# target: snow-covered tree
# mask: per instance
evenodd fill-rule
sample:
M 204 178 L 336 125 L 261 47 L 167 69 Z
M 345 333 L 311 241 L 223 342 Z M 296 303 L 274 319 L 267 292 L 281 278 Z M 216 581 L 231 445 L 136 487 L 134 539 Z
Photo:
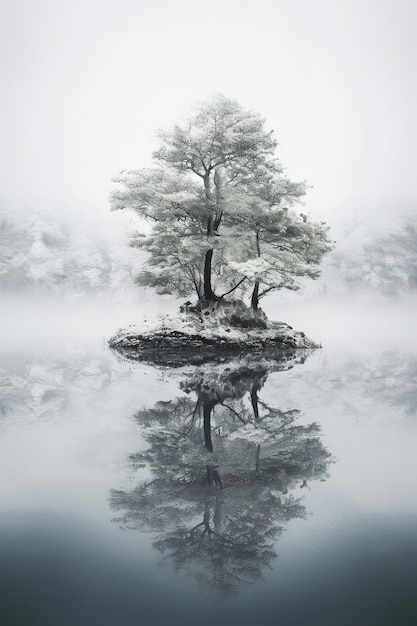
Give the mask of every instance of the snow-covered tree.
M 417 289 L 417 218 L 413 212 L 406 212 L 401 215 L 393 214 L 388 216 L 381 214 L 377 216 L 370 214 L 365 219 L 345 225 L 338 248 L 327 258 L 323 275 L 328 293 L 357 292 L 370 297 L 379 294 L 386 296 L 396 296 L 413 292 Z
M 138 270 L 137 255 L 125 245 L 129 240 L 131 232 L 130 226 L 124 220 L 127 216 L 120 215 L 118 220 L 114 214 L 110 219 L 101 220 L 98 226 L 96 221 L 76 218 L 65 213 L 44 209 L 14 211 L 0 207 L 0 290 L 12 291 L 35 288 L 56 293 L 103 293 L 110 289 L 115 296 L 118 291 L 123 299 L 134 284 L 134 277 Z
M 240 259 L 231 260 L 229 266 L 254 286 L 251 293 L 251 307 L 257 310 L 261 298 L 274 290 L 284 288 L 294 290 L 299 289 L 298 279 L 303 277 L 318 278 L 320 274 L 319 265 L 322 258 L 330 249 L 330 242 L 327 234 L 328 228 L 322 223 L 309 222 L 305 214 L 298 214 L 287 207 L 275 209 L 272 197 L 269 202 L 252 202 L 245 214 L 242 210 L 240 217 L 241 224 L 237 227 L 242 229 L 244 238 L 250 237 Z M 288 204 L 296 201 L 297 195 L 304 194 L 304 187 L 300 184 L 291 192 L 295 195 L 287 198 Z
M 331 247 L 326 225 L 308 222 L 305 215 L 296 213 L 291 207 L 307 192 L 305 182 L 295 183 L 284 177 L 283 169 L 275 155 L 277 144 L 271 133 L 264 128 L 264 119 L 258 113 L 243 109 L 240 104 L 221 95 L 216 95 L 203 102 L 186 122 L 160 134 L 161 146 L 154 154 L 153 168 L 122 172 L 114 181 L 121 185 L 111 196 L 113 210 L 132 208 L 151 224 L 150 233 L 135 238 L 135 244 L 150 253 L 146 269 L 139 275 L 138 283 L 156 288 L 157 292 L 189 295 L 194 291 L 201 301 L 216 301 L 239 289 L 242 293 L 251 292 L 252 307 L 257 309 L 259 298 L 271 290 L 284 287 L 295 288 L 297 276 L 317 277 L 320 260 Z
M 297 423 L 300 412 L 296 410 L 281 411 L 259 399 L 259 393 L 268 376 L 269 368 L 246 365 L 237 369 L 211 369 L 194 372 L 179 385 L 192 397 L 179 397 L 169 402 L 159 402 L 153 407 L 139 411 L 135 417 L 143 429 L 147 450 L 131 455 L 133 469 L 146 468 L 149 477 L 128 490 L 111 490 L 110 506 L 122 514 L 113 521 L 128 529 L 148 530 L 156 536 L 152 544 L 163 556 L 165 562 L 185 571 L 210 595 L 220 599 L 237 593 L 241 586 L 257 582 L 276 556 L 274 544 L 290 519 L 306 517 L 306 510 L 301 501 L 302 489 L 314 480 L 325 480 L 332 457 L 321 441 L 319 424 L 304 425 Z M 290 367 L 283 362 L 277 368 Z

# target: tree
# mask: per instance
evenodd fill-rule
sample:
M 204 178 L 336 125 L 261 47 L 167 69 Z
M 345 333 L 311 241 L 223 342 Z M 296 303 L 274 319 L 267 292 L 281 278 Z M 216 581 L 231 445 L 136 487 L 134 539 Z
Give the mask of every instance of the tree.
M 211 595 L 224 597 L 237 592 L 242 585 L 257 582 L 276 556 L 274 544 L 289 520 L 305 517 L 305 508 L 300 501 L 299 492 L 311 480 L 325 480 L 332 457 L 319 439 L 320 427 L 315 423 L 308 425 L 295 424 L 300 412 L 296 410 L 281 411 L 261 401 L 258 394 L 266 380 L 269 370 L 267 365 L 255 367 L 240 364 L 239 368 L 214 368 L 192 372 L 180 385 L 189 395 L 176 398 L 170 402 L 159 402 L 152 408 L 139 411 L 135 416 L 142 428 L 148 447 L 145 451 L 130 456 L 133 468 L 146 467 L 151 476 L 128 491 L 112 490 L 110 500 L 112 508 L 122 513 L 115 521 L 127 528 L 148 530 L 154 533 L 154 547 L 177 569 L 184 569 Z M 291 366 L 284 362 L 274 365 L 274 369 L 287 369 Z
M 372 221 L 353 223 L 344 229 L 341 245 L 328 260 L 326 271 L 326 286 L 329 290 L 360 291 L 369 295 L 382 294 L 386 296 L 393 296 L 417 291 L 417 219 L 415 215 L 404 215 L 399 218 L 395 213 L 389 217 L 373 217 Z
M 147 266 L 138 278 L 138 283 L 156 288 L 159 293 L 175 293 L 188 296 L 194 291 L 200 301 L 217 301 L 238 290 L 242 293 L 251 292 L 252 307 L 257 310 L 259 298 L 273 289 L 285 287 L 296 288 L 295 277 L 302 276 L 318 277 L 318 263 L 331 246 L 325 224 L 308 223 L 305 216 L 296 214 L 291 208 L 306 193 L 306 183 L 293 183 L 283 175 L 283 169 L 275 155 L 277 144 L 271 133 L 264 128 L 264 120 L 258 113 L 243 109 L 240 104 L 221 95 L 215 95 L 202 103 L 183 125 L 176 125 L 170 131 L 160 131 L 161 146 L 154 154 L 154 164 L 152 168 L 124 172 L 114 180 L 122 186 L 111 194 L 112 210 L 131 208 L 151 224 L 150 233 L 135 238 L 135 244 L 149 252 Z
M 330 243 L 324 223 L 309 222 L 305 214 L 298 215 L 286 207 L 275 211 L 273 197 L 266 203 L 254 202 L 246 212 L 242 212 L 240 218 L 244 231 L 251 236 L 242 259 L 230 262 L 230 267 L 254 284 L 251 294 L 251 305 L 254 310 L 258 309 L 260 299 L 274 290 L 284 288 L 295 290 L 300 288 L 297 279 L 304 277 L 318 278 L 320 274 L 319 265 L 322 258 L 330 249 Z M 287 200 L 294 202 L 296 197 L 304 193 L 301 186 L 295 187 L 289 184 L 285 186 L 287 190 Z

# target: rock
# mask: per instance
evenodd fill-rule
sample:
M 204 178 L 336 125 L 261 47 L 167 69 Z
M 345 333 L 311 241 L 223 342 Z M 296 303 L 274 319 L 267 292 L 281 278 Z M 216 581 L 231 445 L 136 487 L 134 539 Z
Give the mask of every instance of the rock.
M 307 338 L 304 333 L 295 331 L 283 322 L 270 322 L 262 311 L 253 311 L 240 302 L 211 304 L 204 309 L 200 302 L 198 307 L 188 307 L 181 316 L 171 319 L 162 326 L 149 330 L 134 328 L 119 331 L 109 342 L 110 347 L 121 353 L 127 358 L 162 365 L 177 367 L 187 365 L 199 365 L 213 361 L 224 362 L 239 356 L 246 356 L 279 361 L 291 358 L 299 351 L 318 348 L 319 346 Z

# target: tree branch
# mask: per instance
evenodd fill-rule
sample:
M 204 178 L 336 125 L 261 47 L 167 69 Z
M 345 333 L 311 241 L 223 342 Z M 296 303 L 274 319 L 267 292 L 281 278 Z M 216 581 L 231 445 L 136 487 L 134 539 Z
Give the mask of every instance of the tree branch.
M 266 294 L 275 289 L 279 289 L 281 287 L 275 286 L 277 287 L 273 286 L 275 287 L 269 287 L 265 289 L 261 292 L 258 295 L 258 299 L 259 299 L 265 296 Z
M 249 423 L 243 419 L 238 412 L 237 412 L 231 407 L 227 404 L 223 403 L 221 403 L 221 406 L 223 406 L 226 408 L 235 415 L 236 415 L 243 424 L 247 425 Z
M 228 295 L 237 289 L 247 278 L 246 276 L 242 278 L 233 288 L 219 296 L 219 298 L 223 298 L 224 296 Z

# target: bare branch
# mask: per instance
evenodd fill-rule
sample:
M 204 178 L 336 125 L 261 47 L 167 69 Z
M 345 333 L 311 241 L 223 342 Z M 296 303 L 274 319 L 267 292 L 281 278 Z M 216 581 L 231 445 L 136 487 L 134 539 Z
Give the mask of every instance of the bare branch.
M 246 276 L 242 278 L 233 288 L 219 296 L 219 298 L 222 298 L 236 290 L 247 278 Z

